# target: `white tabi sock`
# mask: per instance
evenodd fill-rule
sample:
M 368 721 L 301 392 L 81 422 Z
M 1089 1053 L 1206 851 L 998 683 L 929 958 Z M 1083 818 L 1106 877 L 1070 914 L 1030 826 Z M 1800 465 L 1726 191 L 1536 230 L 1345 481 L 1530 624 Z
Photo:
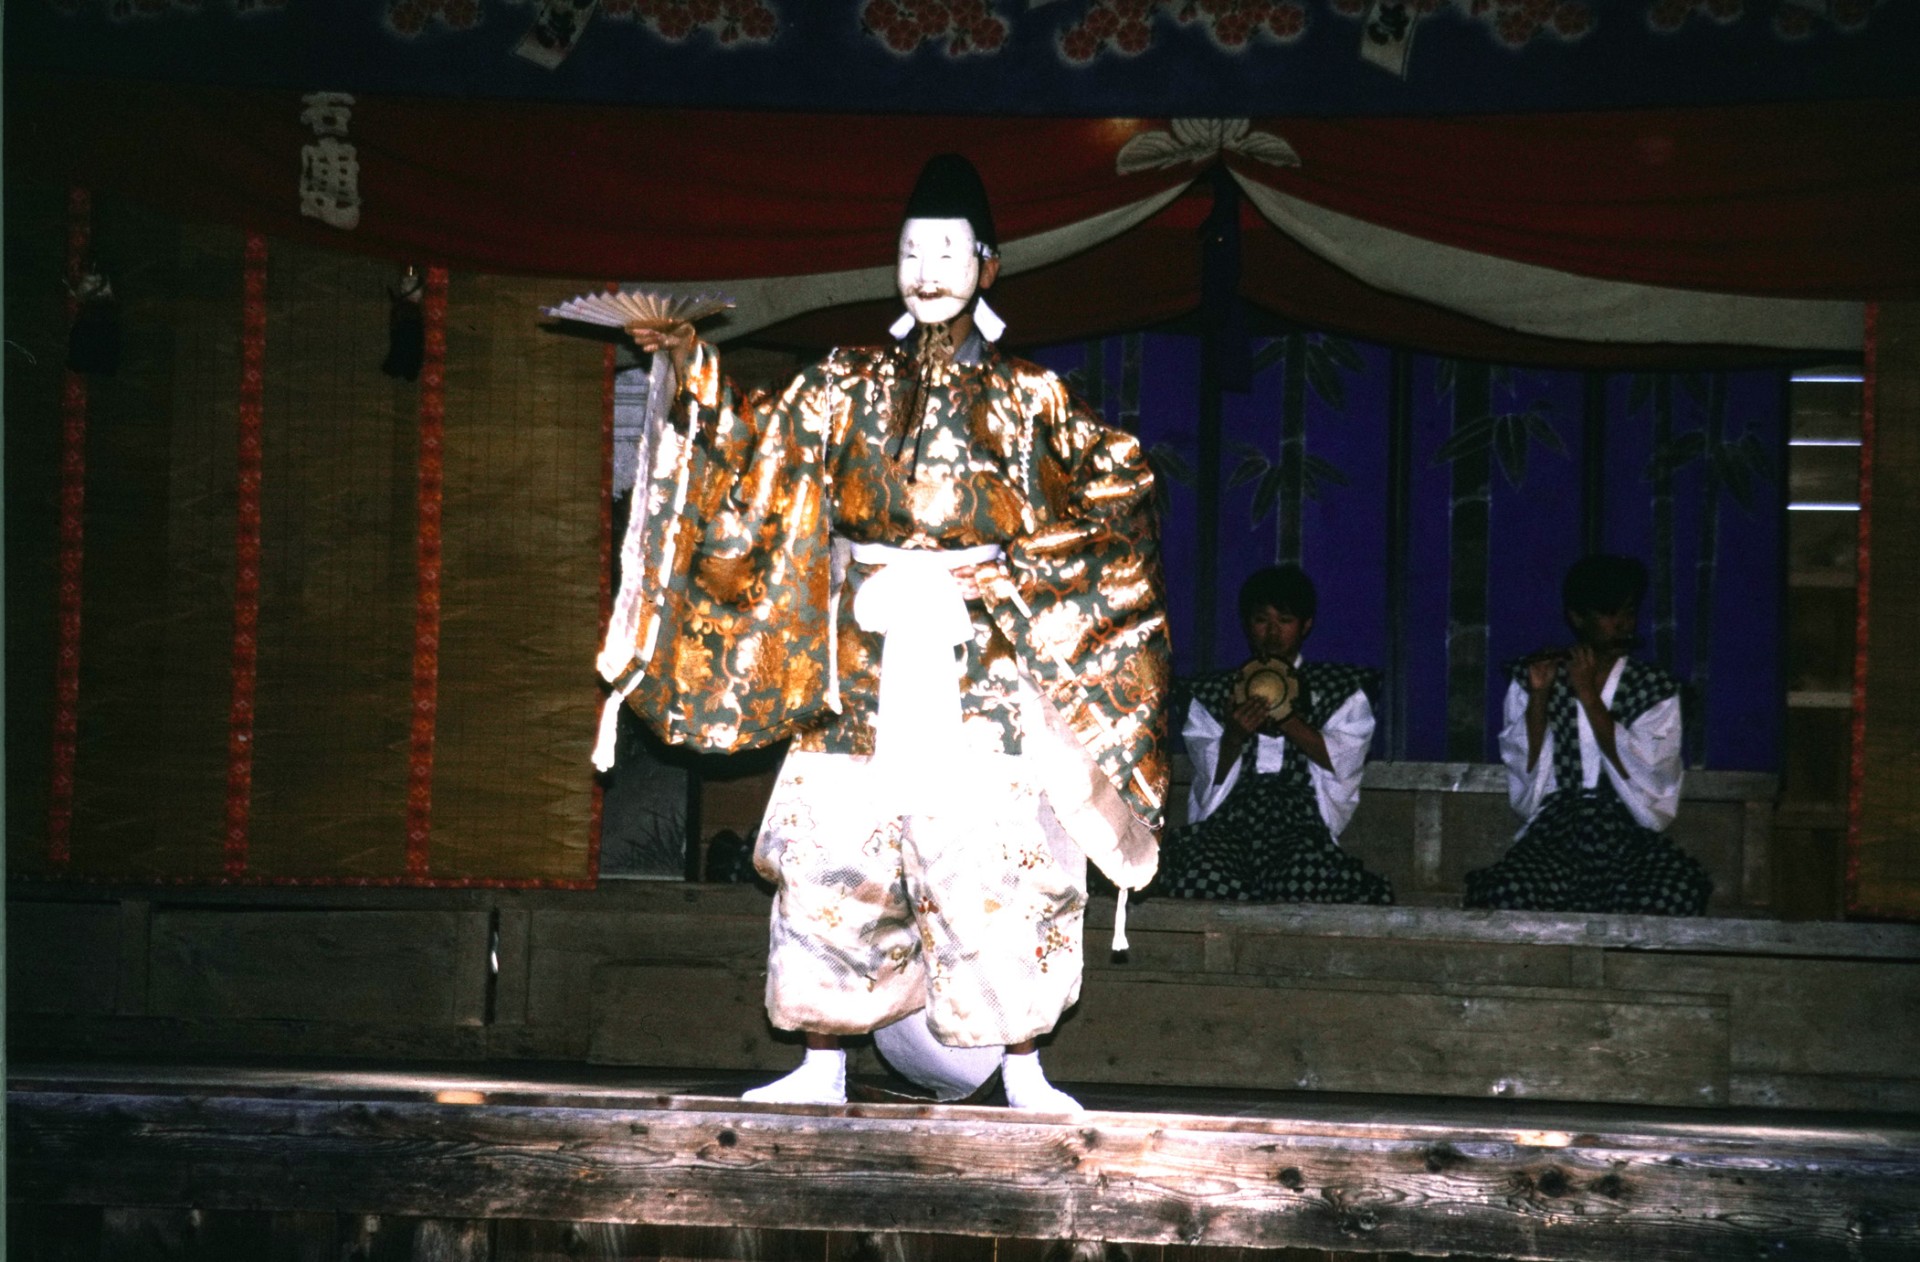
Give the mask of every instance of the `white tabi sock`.
M 1056 1088 L 1044 1077 L 1037 1051 L 1020 1054 L 1007 1053 L 1002 1068 L 1003 1084 L 1010 1107 L 1017 1110 L 1048 1112 L 1078 1112 L 1082 1107 L 1077 1100 Z
M 771 1083 L 744 1092 L 741 1099 L 750 1102 L 797 1104 L 845 1104 L 847 1100 L 845 1081 L 845 1052 L 840 1049 L 808 1049 L 802 1064 L 795 1071 Z

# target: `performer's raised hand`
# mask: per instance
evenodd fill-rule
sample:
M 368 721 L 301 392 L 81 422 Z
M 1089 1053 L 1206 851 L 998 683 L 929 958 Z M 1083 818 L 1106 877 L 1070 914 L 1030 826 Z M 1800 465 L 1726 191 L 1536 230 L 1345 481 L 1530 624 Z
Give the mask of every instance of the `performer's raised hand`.
M 1604 670 L 1601 657 L 1593 647 L 1585 643 L 1574 645 L 1568 658 L 1567 665 L 1569 686 L 1578 698 L 1584 701 L 1597 701 L 1604 683 Z
M 638 349 L 649 354 L 659 354 L 664 348 L 677 377 L 684 381 L 686 366 L 690 359 L 696 336 L 693 326 L 685 322 L 664 326 L 647 322 L 636 322 L 627 325 L 626 330 Z
M 1562 658 L 1558 653 L 1542 652 L 1527 661 L 1527 686 L 1530 693 L 1541 694 L 1550 689 L 1558 672 Z
M 1229 726 L 1238 734 L 1241 743 L 1261 730 L 1266 725 L 1271 704 L 1261 696 L 1249 696 L 1236 705 L 1227 717 Z

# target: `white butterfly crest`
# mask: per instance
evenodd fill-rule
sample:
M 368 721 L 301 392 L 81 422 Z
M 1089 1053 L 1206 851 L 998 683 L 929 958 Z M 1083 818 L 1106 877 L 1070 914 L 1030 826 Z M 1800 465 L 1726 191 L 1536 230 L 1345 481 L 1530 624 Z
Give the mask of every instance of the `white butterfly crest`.
M 1289 142 L 1270 132 L 1253 132 L 1248 118 L 1232 119 L 1172 119 L 1168 131 L 1143 132 L 1132 137 L 1121 148 L 1116 158 L 1117 173 L 1128 174 L 1205 162 L 1227 151 L 1276 166 L 1300 166 L 1302 160 Z

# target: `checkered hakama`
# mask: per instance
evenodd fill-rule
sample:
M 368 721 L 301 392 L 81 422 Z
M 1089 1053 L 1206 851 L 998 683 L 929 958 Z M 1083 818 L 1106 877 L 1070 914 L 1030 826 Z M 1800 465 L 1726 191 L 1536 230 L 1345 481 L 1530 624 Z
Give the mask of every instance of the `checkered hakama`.
M 1506 855 L 1492 866 L 1466 873 L 1464 906 L 1471 908 L 1678 915 L 1703 914 L 1713 885 L 1703 867 L 1665 836 L 1636 822 L 1604 772 L 1592 789 L 1584 789 L 1574 697 L 1562 674 L 1548 697 L 1548 721 L 1554 740 L 1555 789 L 1530 819 Z M 1677 679 L 1656 666 L 1628 660 L 1610 708 L 1616 724 L 1626 726 L 1681 689 Z

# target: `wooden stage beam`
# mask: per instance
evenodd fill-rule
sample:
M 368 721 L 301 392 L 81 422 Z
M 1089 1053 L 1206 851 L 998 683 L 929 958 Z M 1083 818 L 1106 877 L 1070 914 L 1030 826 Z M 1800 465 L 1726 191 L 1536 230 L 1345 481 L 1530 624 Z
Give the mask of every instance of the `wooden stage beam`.
M 952 1235 L 1549 1259 L 1909 1258 L 1920 1254 L 1920 1123 L 1677 1112 L 1449 1106 L 1428 1111 L 1389 1100 L 1363 1105 L 1242 1098 L 1216 1113 L 1091 1111 L 1066 1117 L 951 1106 L 856 1105 L 838 1109 L 761 1106 L 710 1096 L 401 1075 L 303 1074 L 181 1082 L 29 1077 L 16 1070 L 9 1092 L 9 1197 L 31 1206 L 175 1206 L 210 1211 L 376 1214 L 473 1221 L 508 1219 Z

